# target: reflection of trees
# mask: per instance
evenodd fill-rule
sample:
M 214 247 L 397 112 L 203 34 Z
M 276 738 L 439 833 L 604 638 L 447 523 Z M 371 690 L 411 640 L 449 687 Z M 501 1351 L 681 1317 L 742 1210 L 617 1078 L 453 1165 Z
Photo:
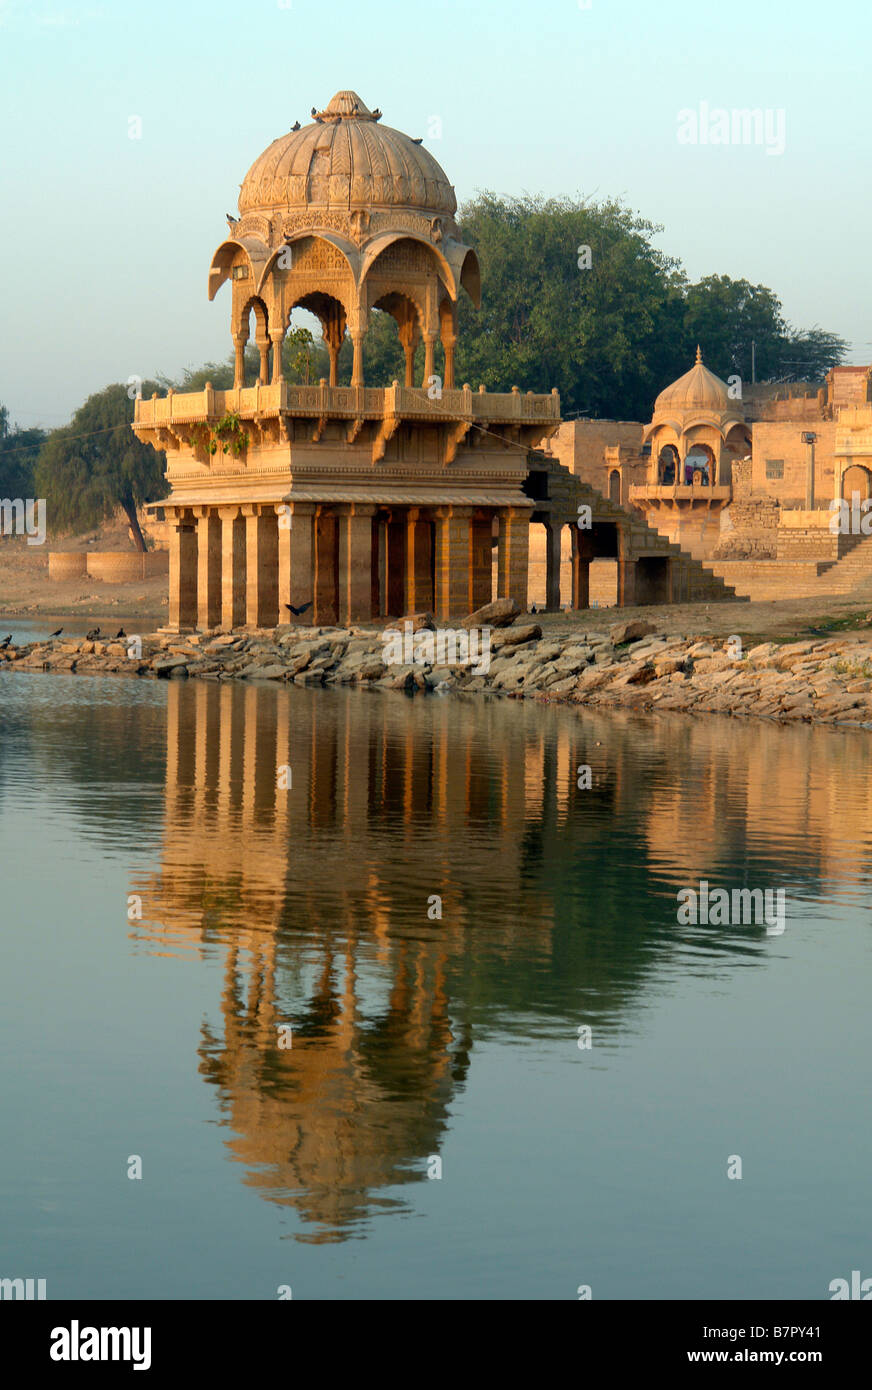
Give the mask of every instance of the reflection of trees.
M 96 679 L 71 676 L 3 673 L 0 697 L 2 704 L 2 755 L 0 759 L 0 794 L 18 759 L 29 780 L 45 789 L 55 788 L 84 835 L 103 840 L 115 850 L 121 842 L 132 846 L 159 836 L 162 819 L 166 743 L 163 693 L 150 684 L 110 678 Z

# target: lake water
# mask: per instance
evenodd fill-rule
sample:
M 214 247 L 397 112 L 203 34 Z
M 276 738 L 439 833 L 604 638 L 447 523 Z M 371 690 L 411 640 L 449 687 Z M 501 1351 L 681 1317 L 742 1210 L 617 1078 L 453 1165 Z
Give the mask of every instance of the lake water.
M 0 674 L 0 832 L 2 836 L 0 1276 L 46 1277 L 48 1298 L 274 1299 L 283 1284 L 301 1298 L 572 1298 L 587 1284 L 595 1299 L 827 1299 L 830 1280 L 872 1270 L 869 1217 L 872 742 L 866 732 L 686 718 L 611 716 L 523 703 L 331 690 Z M 679 924 L 676 894 L 700 884 L 786 890 L 786 926 Z

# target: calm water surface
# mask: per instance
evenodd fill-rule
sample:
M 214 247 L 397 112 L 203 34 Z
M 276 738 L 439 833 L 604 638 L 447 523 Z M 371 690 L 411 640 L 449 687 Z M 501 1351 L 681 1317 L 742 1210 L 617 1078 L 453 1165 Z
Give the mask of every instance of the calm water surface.
M 271 1299 L 287 1284 L 296 1298 L 573 1298 L 582 1283 L 598 1298 L 827 1298 L 830 1280 L 872 1270 L 869 1210 L 872 741 L 864 731 L 597 715 L 512 702 L 414 699 L 377 693 L 0 674 L 0 830 L 2 834 L 0 1276 L 46 1277 L 49 1298 Z M 678 926 L 676 893 L 699 883 L 786 889 L 787 928 Z M 142 1180 L 128 1178 L 129 1156 L 142 1157 Z M 742 1180 L 726 1177 L 731 1155 L 742 1158 Z M 581 765 L 592 768 L 592 788 L 577 787 Z

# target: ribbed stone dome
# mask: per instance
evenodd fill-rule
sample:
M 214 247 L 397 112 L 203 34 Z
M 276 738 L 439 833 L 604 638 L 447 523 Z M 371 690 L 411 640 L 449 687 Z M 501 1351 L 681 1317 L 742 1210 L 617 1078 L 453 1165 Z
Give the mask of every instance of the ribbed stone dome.
M 696 411 L 719 415 L 729 411 L 736 413 L 736 404 L 729 399 L 727 384 L 704 366 L 699 346 L 695 365 L 684 375 L 660 393 L 655 402 L 654 414 Z
M 293 210 L 313 205 L 345 210 L 361 208 L 407 208 L 451 215 L 456 211 L 455 193 L 440 165 L 425 149 L 403 133 L 380 124 L 380 111 L 371 111 L 354 91 L 338 91 L 324 111 L 313 113 L 313 123 L 276 139 L 252 165 L 240 189 L 239 213 Z

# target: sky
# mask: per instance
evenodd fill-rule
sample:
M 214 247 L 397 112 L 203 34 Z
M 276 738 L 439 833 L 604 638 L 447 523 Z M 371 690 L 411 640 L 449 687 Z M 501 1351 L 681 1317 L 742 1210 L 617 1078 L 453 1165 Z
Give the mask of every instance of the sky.
M 230 350 L 228 288 L 208 303 L 207 271 L 247 170 L 271 141 L 343 88 L 352 88 L 393 127 L 424 139 L 463 201 L 484 188 L 503 195 L 617 197 L 663 229 L 656 244 L 681 261 L 691 280 L 715 272 L 768 285 L 778 294 L 790 324 L 838 331 L 852 344 L 847 362 L 872 362 L 872 325 L 868 315 L 870 195 L 868 72 L 872 18 L 870 0 L 832 0 L 825 8 L 800 0 L 660 0 L 414 0 L 329 0 L 238 0 L 69 3 L 65 0 L 0 0 L 0 186 L 4 194 L 0 399 L 20 426 L 59 426 L 89 394 L 110 383 L 225 359 Z M 769 113 L 760 140 L 718 141 L 720 112 L 747 108 Z

